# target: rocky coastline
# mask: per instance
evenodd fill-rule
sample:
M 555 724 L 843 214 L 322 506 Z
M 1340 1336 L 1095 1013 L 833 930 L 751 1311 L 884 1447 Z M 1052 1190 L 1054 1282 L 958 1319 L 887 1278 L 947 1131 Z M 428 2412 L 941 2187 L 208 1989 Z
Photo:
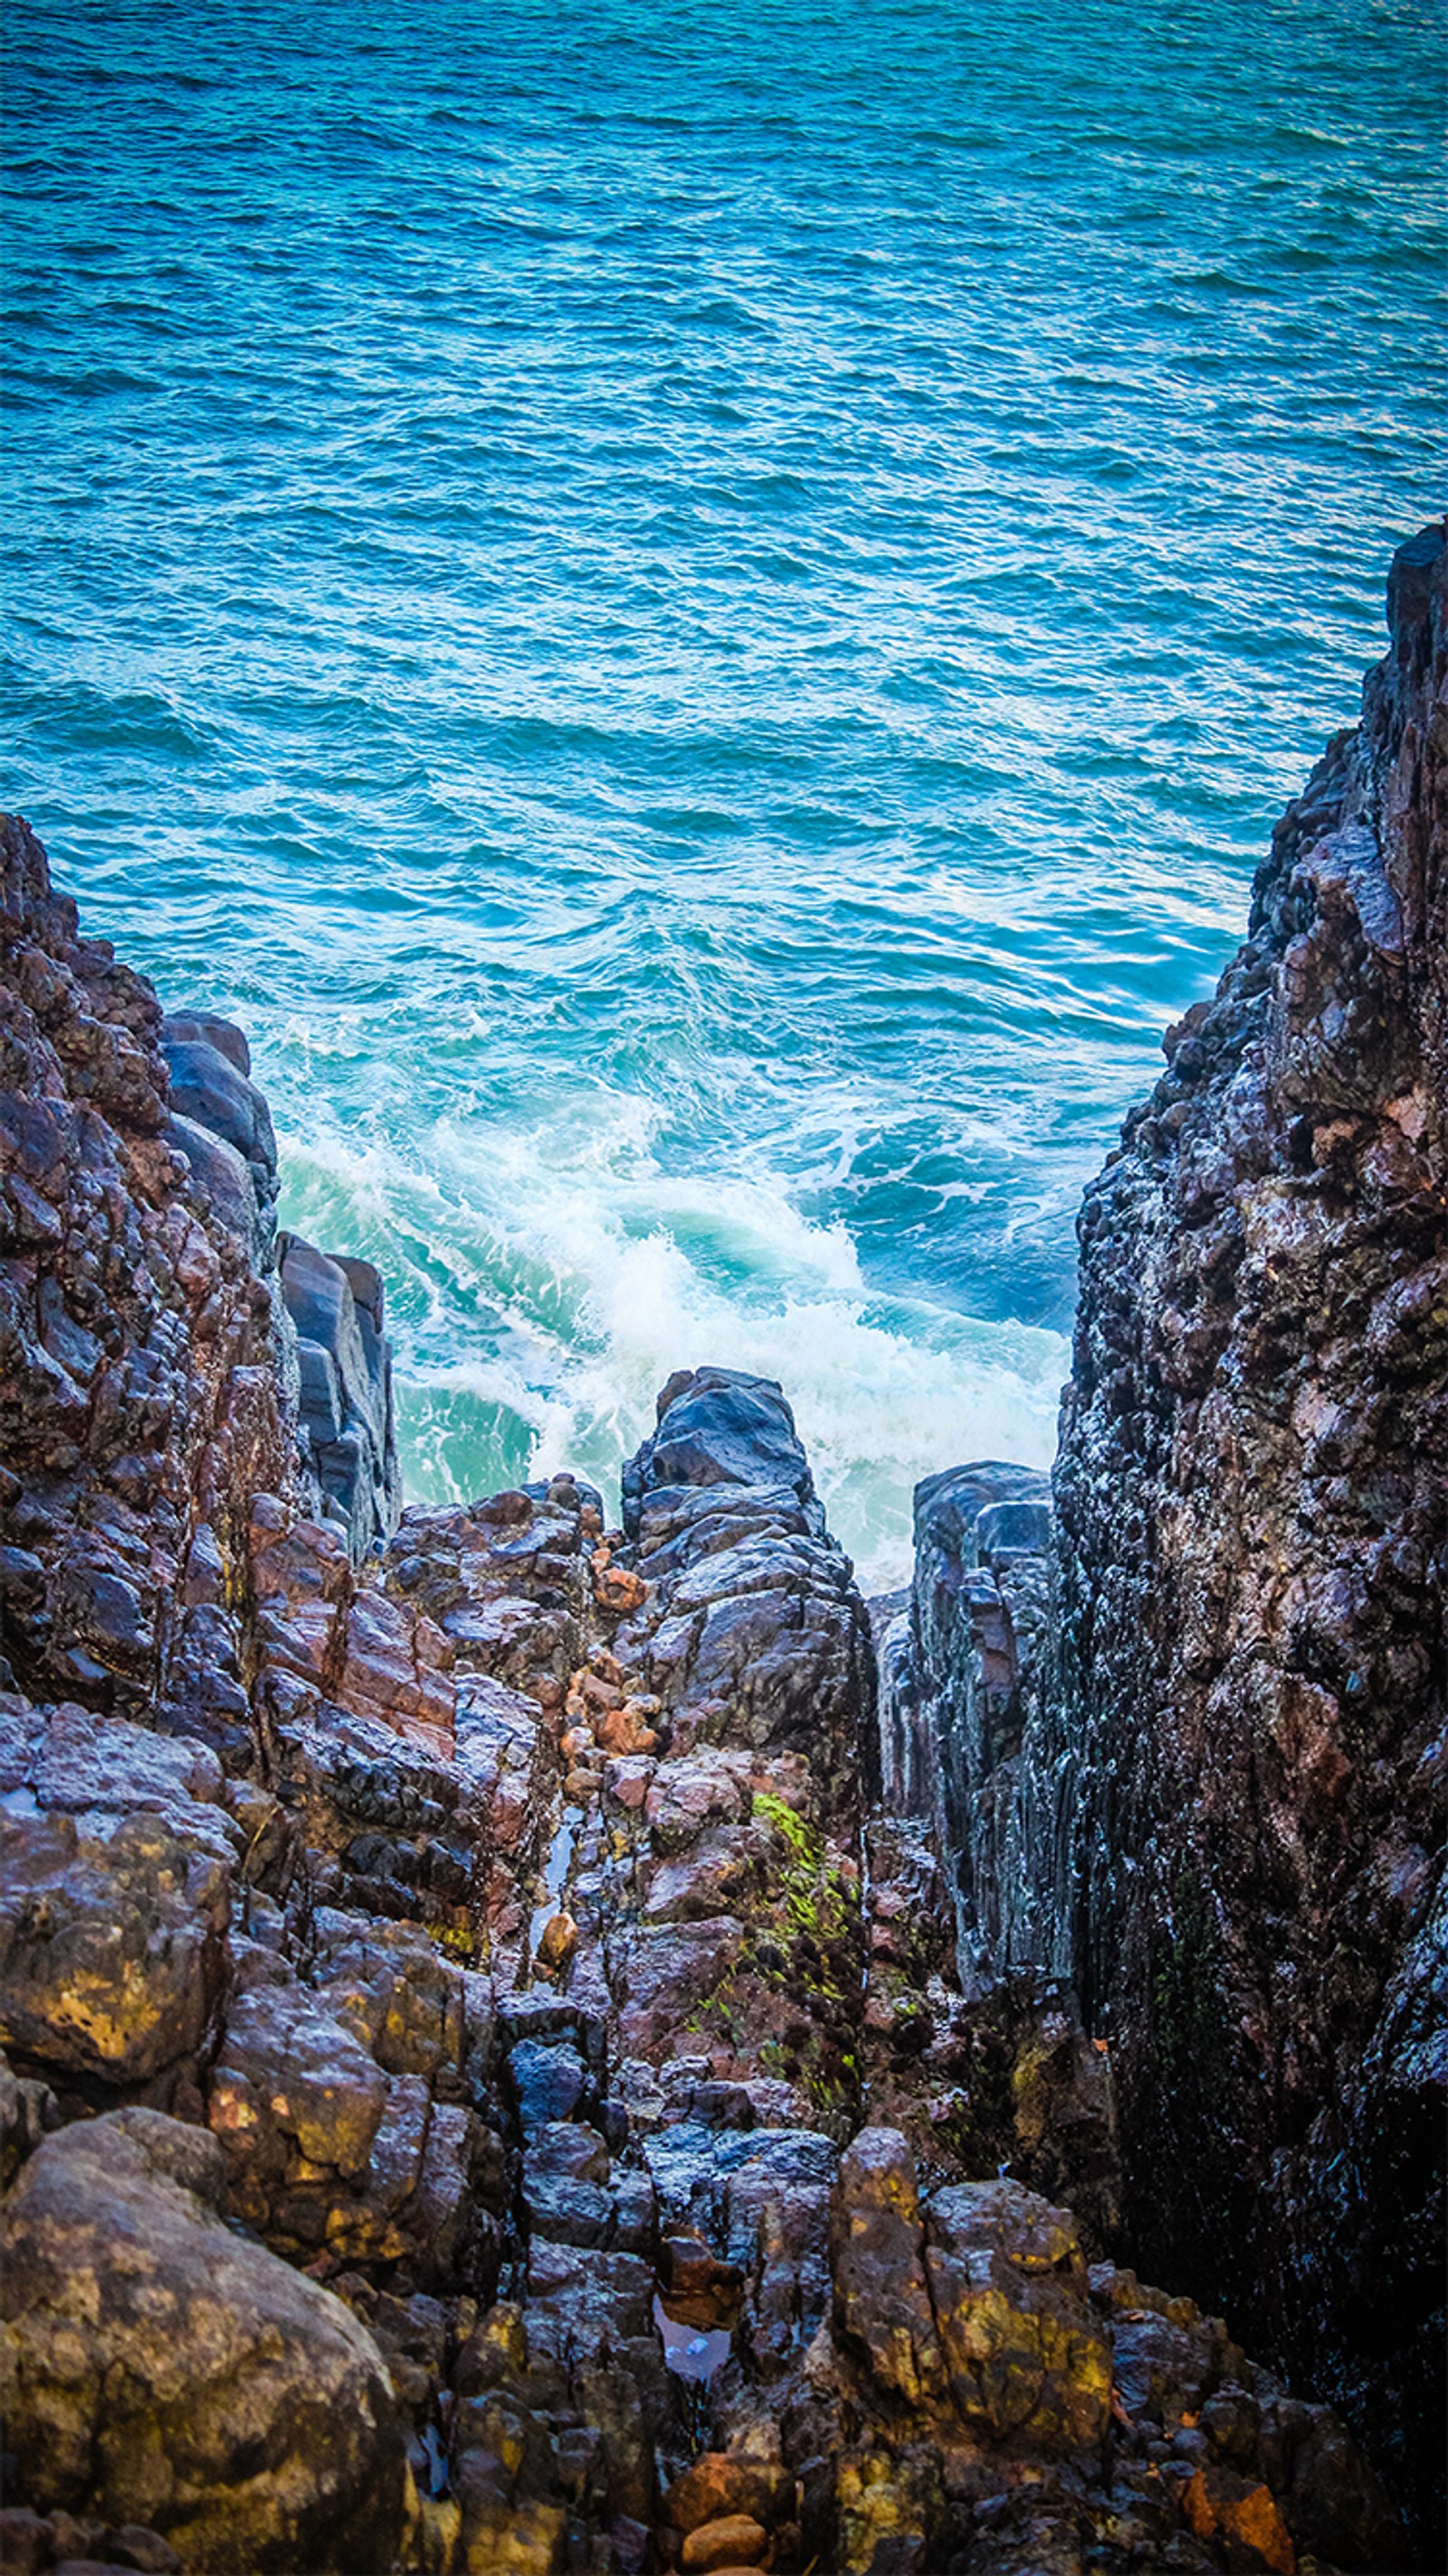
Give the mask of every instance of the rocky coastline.
M 1240 957 L 1167 1042 L 1168 1071 L 1083 1204 L 1081 1307 L 1054 1479 L 997 1461 L 946 1467 L 920 1489 L 909 1602 L 868 1606 L 828 1528 L 784 1390 L 708 1365 L 678 1372 L 614 1502 L 568 1473 L 450 1511 L 403 1504 L 381 1281 L 369 1265 L 277 1232 L 275 1141 L 239 1030 L 158 997 L 80 925 L 23 821 L 3 824 L 0 1346 L 0 2146 L 6 2471 L 0 2566 L 257 2576 L 740 2576 L 1086 2576 L 1086 2570 L 1391 2571 L 1440 2563 L 1434 2375 L 1441 2351 L 1443 1584 L 1448 1490 L 1448 557 L 1438 528 L 1394 560 L 1388 657 L 1273 843 Z

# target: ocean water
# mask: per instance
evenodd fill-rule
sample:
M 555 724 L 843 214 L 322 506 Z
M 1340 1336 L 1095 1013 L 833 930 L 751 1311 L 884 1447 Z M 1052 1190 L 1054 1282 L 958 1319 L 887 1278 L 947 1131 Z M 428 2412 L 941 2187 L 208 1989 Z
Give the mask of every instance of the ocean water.
M 1161 1027 L 1211 986 L 1238 937 L 1265 836 L 1378 652 L 1387 554 L 1442 503 L 1442 10 L 1413 0 L 1220 0 L 1215 4 L 657 0 L 347 0 L 10 0 L 7 78 L 6 798 L 30 815 L 84 913 L 178 1003 L 221 1006 L 246 1024 L 283 1143 L 285 1220 L 386 1273 L 411 1490 L 465 1496 L 567 1460 L 610 1482 L 672 1367 L 720 1359 L 785 1381 L 838 1526 L 871 1583 L 901 1576 L 914 1478 L 971 1454 L 1049 1459 L 1073 1298 L 1075 1201 L 1157 1064 Z

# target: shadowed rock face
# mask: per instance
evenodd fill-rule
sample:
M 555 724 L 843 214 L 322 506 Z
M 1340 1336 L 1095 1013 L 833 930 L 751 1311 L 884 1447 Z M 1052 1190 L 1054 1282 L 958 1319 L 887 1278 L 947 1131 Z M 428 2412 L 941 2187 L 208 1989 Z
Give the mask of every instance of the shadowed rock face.
M 1210 2290 L 1345 2403 L 1418 2492 L 1441 2453 L 1432 2391 L 1442 2348 L 1436 2237 L 1446 2067 L 1424 2038 L 1445 2026 L 1444 1947 L 1431 1927 L 1441 1885 L 1448 1466 L 1448 558 L 1439 528 L 1399 552 L 1389 591 L 1392 649 L 1367 682 L 1360 731 L 1338 738 L 1279 827 L 1255 886 L 1249 938 L 1215 996 L 1166 1037 L 1169 1070 L 1083 1203 L 1080 1310 L 1055 1483 L 1060 1553 L 1060 1731 L 1074 1766 L 1082 1915 L 1076 1949 L 1087 2010 L 1113 2040 L 1127 2162 L 1127 2222 L 1146 2259 Z
M 294 1235 L 280 1239 L 280 1277 L 285 1306 L 297 1338 L 298 1411 L 324 1510 L 342 1526 L 354 1556 L 391 1535 L 400 1514 L 401 1487 L 392 1416 L 390 1351 L 384 1332 L 384 1286 L 373 1264 L 344 1255 L 328 1256 Z
M 4 1654 L 25 1688 L 98 1706 L 184 1708 L 205 1729 L 222 1737 L 246 1708 L 220 1603 L 249 1491 L 286 1477 L 293 1436 L 286 1418 L 282 1318 L 269 1271 L 268 1166 L 171 1113 L 160 1007 L 149 985 L 116 962 L 108 943 L 80 937 L 74 905 L 52 893 L 42 849 L 21 820 L 0 826 L 0 1186 L 6 1227 L 0 1296 L 0 1522 L 5 1608 Z M 248 1090 L 238 1070 L 208 1046 L 220 1076 Z
M 24 1688 L 102 1708 L 158 1711 L 238 1753 L 246 1739 L 247 1696 L 240 1664 L 247 1578 L 246 1517 L 257 1489 L 332 1511 L 356 1555 L 396 1523 L 397 1485 L 380 1284 L 368 1264 L 337 1265 L 294 1241 L 277 1269 L 275 1142 L 242 1033 L 210 1014 L 164 1016 L 152 987 L 117 962 L 108 943 L 81 937 L 74 905 L 51 890 L 44 851 L 19 817 L 0 822 L 0 1209 L 0 1574 L 8 1671 Z M 333 1412 L 298 1445 L 299 1348 L 290 1275 L 306 1265 L 334 1292 L 305 1309 L 307 1367 L 331 1387 Z
M 1148 2265 L 1215 2299 L 1351 2414 L 1415 2509 L 1422 2564 L 1441 2557 L 1439 2224 L 1445 2079 L 1443 1829 L 1448 1451 L 1448 552 L 1436 527 L 1398 552 L 1389 587 L 1390 652 L 1366 682 L 1361 727 L 1337 739 L 1279 826 L 1255 887 L 1249 937 L 1219 987 L 1164 1039 L 1169 1069 L 1082 1203 L 1080 1303 L 1049 1524 L 1041 1481 L 993 1464 L 958 1469 L 919 1488 L 913 1605 L 881 1641 L 886 1789 L 933 1821 L 957 1897 L 963 1975 L 1005 1999 L 1029 1976 L 1072 1981 L 1114 2077 L 1126 2238 Z M 1084 2098 L 1074 2084 L 1048 2124 L 1058 2146 Z

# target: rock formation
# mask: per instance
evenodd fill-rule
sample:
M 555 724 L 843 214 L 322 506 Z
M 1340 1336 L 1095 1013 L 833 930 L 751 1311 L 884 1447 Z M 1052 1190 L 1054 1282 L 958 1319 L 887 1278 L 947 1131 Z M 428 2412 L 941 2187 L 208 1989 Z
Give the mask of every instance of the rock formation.
M 1365 2156 L 1371 2108 L 1416 2081 L 1418 1882 L 1369 1843 L 1402 1787 L 1375 1772 L 1359 1798 L 1303 1753 L 1304 1817 L 1350 1817 L 1295 1929 L 1245 1904 L 1271 1883 L 1249 1838 L 1287 1810 L 1234 1755 L 1191 1775 L 1192 1811 L 1163 1817 L 1171 1655 L 1198 1652 L 1204 1506 L 1168 1478 L 1188 1436 L 1154 1336 L 1188 1311 L 1175 1229 L 1230 1069 L 1205 1015 L 1160 1107 L 1123 1156 L 1117 1256 L 1096 1221 L 1058 1495 L 1058 1572 L 1042 1480 L 1006 1466 L 953 1471 L 923 1490 L 913 1611 L 874 1644 L 780 1388 L 718 1368 L 680 1372 L 624 1482 L 621 1525 L 569 1474 L 452 1510 L 398 1509 L 379 1285 L 367 1267 L 275 1235 L 275 1149 L 239 1032 L 159 1005 L 52 892 L 38 842 L 5 825 L 0 1150 L 3 1196 L 5 1670 L 0 1675 L 0 2165 L 7 2446 L 4 2565 L 511 2576 L 772 2569 L 780 2576 L 1081 2576 L 1091 2570 L 1397 2569 L 1408 2557 L 1392 2507 L 1335 2414 L 1248 2358 L 1219 2318 L 1118 2266 L 1123 2185 L 1130 2244 L 1164 2244 L 1276 2329 L 1284 2260 L 1259 2236 L 1257 2270 L 1144 2208 L 1143 2155 L 1170 2137 L 1169 2211 L 1217 2148 L 1198 2122 L 1206 2083 L 1244 2151 L 1272 2133 L 1237 2110 L 1238 2046 L 1206 2051 L 1228 1972 L 1307 1960 L 1344 1908 L 1379 1890 L 1361 1952 L 1381 1991 L 1362 2026 L 1335 2004 L 1325 2039 Z M 1349 1565 L 1354 1510 L 1424 1545 L 1408 1320 L 1433 1313 L 1379 1208 L 1348 1246 L 1357 1342 L 1396 1394 L 1361 1499 L 1339 1425 L 1311 1509 Z M 1364 1722 L 1390 1771 L 1388 1680 L 1406 1743 L 1425 1689 L 1390 1582 L 1362 1574 Z M 1408 654 L 1359 753 L 1337 755 L 1370 818 L 1403 808 L 1416 666 Z M 1252 1552 L 1217 1563 L 1224 1673 L 1285 1520 L 1264 1461 L 1235 1504 Z M 1287 1249 L 1340 1214 L 1345 1144 L 1272 1191 L 1267 1147 L 1233 1187 L 1288 1205 Z M 1245 1362 L 1191 1417 L 1217 1488 L 1250 1427 Z M 1327 988 L 1300 886 L 1291 930 L 1265 932 L 1269 998 Z M 1313 863 L 1330 921 L 1383 922 L 1360 844 Z M 1332 1673 L 1287 1661 L 1300 1613 L 1267 1603 L 1254 1676 L 1330 1695 Z M 1326 1441 L 1295 1385 L 1262 1398 L 1272 1437 Z M 1291 1049 L 1273 1042 L 1239 1096 L 1249 1138 Z M 1309 2124 L 1284 2190 L 1329 2194 L 1325 2149 Z M 1385 1033 L 1382 1097 L 1401 1104 L 1417 1058 Z M 1428 915 L 1427 870 L 1400 898 L 1407 958 Z M 1224 1348 L 1261 1327 L 1267 1290 L 1228 1307 Z M 1423 1046 L 1443 1032 L 1431 957 L 1420 976 Z M 1312 1349 L 1335 1348 L 1321 1257 Z M 1320 2245 L 1303 2295 L 1336 2318 Z M 1255 1272 L 1191 1269 L 1202 1296 Z M 1346 2250 L 1382 2241 L 1381 2198 Z M 1126 1480 L 1113 1543 L 1104 1477 Z M 1176 1586 L 1159 1618 L 1142 1567 Z
M 1399 550 L 1389 585 L 1390 652 L 1366 682 L 1361 727 L 1337 738 L 1282 822 L 1254 887 L 1250 934 L 1215 995 L 1165 1036 L 1168 1070 L 1085 1198 L 1080 1219 L 1081 1299 L 1054 1481 L 1055 1533 L 1024 1471 L 977 1467 L 920 1488 L 914 1610 L 885 1643 L 884 1742 L 906 1798 L 934 1812 L 955 1875 L 965 1963 L 984 1983 L 1029 1972 L 1075 1983 L 1090 2030 L 1109 2042 L 1120 2120 L 1126 2238 L 1141 2261 L 1228 2305 L 1264 2347 L 1347 2410 L 1414 2511 L 1424 2565 L 1442 2556 L 1442 2174 L 1447 1986 L 1443 1854 L 1448 1435 L 1448 552 L 1439 526 Z

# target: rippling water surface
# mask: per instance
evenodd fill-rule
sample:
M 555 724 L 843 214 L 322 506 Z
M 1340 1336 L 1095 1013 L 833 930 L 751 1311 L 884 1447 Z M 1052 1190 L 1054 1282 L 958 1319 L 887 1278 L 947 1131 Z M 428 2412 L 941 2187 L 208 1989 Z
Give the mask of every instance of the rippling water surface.
M 390 1290 L 412 1488 L 474 1493 L 564 1458 L 611 1477 L 671 1367 L 711 1357 L 780 1375 L 867 1577 L 899 1575 L 913 1478 L 970 1453 L 1049 1457 L 1072 1297 L 1075 1199 L 1155 1065 L 1161 1026 L 1210 986 L 1238 936 L 1263 839 L 1378 649 L 1387 552 L 1440 503 L 1440 10 L 1412 0 L 795 5 L 795 0 L 415 0 L 415 6 L 12 0 L 9 39 L 9 796 L 49 842 L 57 875 L 172 1001 L 219 1005 L 245 1021 L 284 1142 L 286 1221 L 381 1262 Z

